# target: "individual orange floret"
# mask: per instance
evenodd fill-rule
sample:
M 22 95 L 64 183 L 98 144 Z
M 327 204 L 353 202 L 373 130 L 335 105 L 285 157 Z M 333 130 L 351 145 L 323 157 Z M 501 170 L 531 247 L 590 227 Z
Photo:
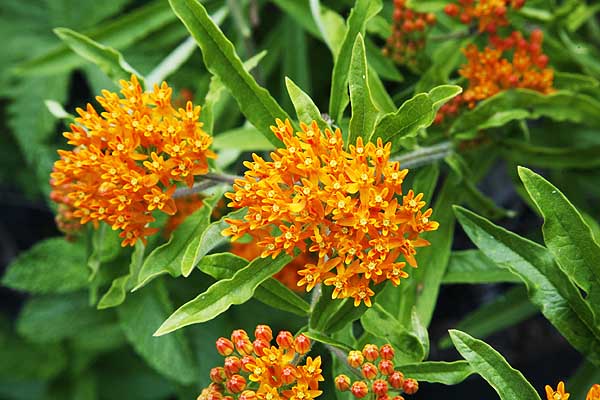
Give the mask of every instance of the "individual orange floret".
M 393 363 L 389 358 L 394 356 L 394 349 L 390 344 L 386 344 L 380 348 L 372 344 L 366 344 L 362 352 L 357 350 L 352 350 L 349 352 L 346 360 L 349 368 L 354 370 L 355 375 L 362 376 L 363 379 L 352 382 L 347 375 L 338 375 L 334 381 L 336 389 L 340 391 L 345 391 L 349 389 L 355 398 L 362 398 L 371 392 L 376 400 L 388 400 L 391 398 L 403 398 L 400 394 L 410 395 L 416 393 L 418 389 L 418 383 L 415 379 L 409 378 L 405 379 L 403 373 L 399 371 L 395 371 Z M 378 362 L 379 368 L 374 365 Z
M 431 210 L 421 211 L 424 207 L 423 194 L 415 194 L 411 189 L 403 196 L 402 183 L 409 170 L 401 169 L 399 163 L 389 160 L 391 143 L 384 145 L 380 139 L 375 143 L 364 144 L 361 138 L 345 150 L 341 130 L 321 132 L 315 121 L 309 125 L 301 124 L 302 131 L 295 133 L 289 121 L 283 122 L 277 119 L 277 126 L 271 128 L 286 147 L 271 153 L 271 161 L 266 161 L 254 153 L 254 161 L 244 163 L 248 169 L 244 178 L 236 180 L 233 193 L 227 193 L 230 207 L 238 208 L 247 207 L 248 211 L 243 220 L 225 219 L 231 225 L 223 233 L 235 240 L 248 233 L 263 239 L 257 243 L 263 247 L 262 257 L 275 256 L 283 252 L 293 255 L 295 249 L 315 255 L 318 262 L 306 265 L 299 273 L 302 277 L 297 283 L 310 291 L 318 282 L 334 288 L 332 298 L 353 298 L 355 306 L 363 302 L 369 307 L 374 293 L 371 286 L 388 280 L 397 286 L 408 275 L 401 257 L 411 266 L 416 267 L 416 248 L 430 244 L 419 234 L 438 229 L 438 223 L 430 220 Z
M 392 28 L 392 33 L 388 38 L 385 46 L 382 51 L 385 56 L 390 57 L 396 64 L 407 65 L 413 67 L 417 66 L 418 53 L 424 48 L 425 44 L 426 34 L 430 27 L 436 23 L 436 16 L 432 13 L 419 13 L 407 7 L 406 0 L 394 0 L 394 6 Z
M 600 400 L 600 384 L 594 384 L 590 389 L 586 397 L 586 400 Z
M 464 24 L 469 24 L 476 20 L 479 32 L 495 33 L 498 27 L 506 26 L 510 24 L 507 18 L 507 12 L 509 8 L 517 10 L 521 8 L 525 4 L 525 0 L 458 0 L 458 2 L 447 4 L 444 9 L 447 15 L 457 18 Z
M 215 367 L 210 371 L 211 384 L 200 393 L 198 400 L 205 400 L 227 398 L 241 400 L 271 399 L 310 400 L 320 396 L 319 383 L 323 380 L 320 357 L 306 357 L 304 364 L 300 364 L 304 354 L 310 349 L 311 344 L 310 339 L 301 334 L 294 339 L 290 332 L 280 331 L 276 337 L 276 345 L 272 344 L 273 336 L 271 328 L 266 325 L 258 325 L 255 330 L 255 339 L 252 343 L 247 333 L 243 330 L 232 331 L 231 339 L 219 338 L 216 343 L 217 351 L 225 357 L 223 367 Z
M 208 172 L 208 158 L 214 158 L 215 154 L 208 149 L 212 141 L 211 137 L 203 131 L 202 124 L 198 121 L 200 109 L 188 102 L 185 109 L 175 109 L 171 103 L 172 90 L 164 81 L 161 86 L 155 85 L 152 92 L 144 92 L 136 77 L 132 76 L 130 81 L 121 81 L 121 95 L 105 90 L 96 99 L 103 109 L 100 113 L 89 103 L 85 109 L 77 108 L 79 116 L 71 126 L 71 131 L 63 133 L 73 150 L 59 150 L 60 159 L 55 163 L 51 178 L 52 191 L 51 198 L 72 210 L 71 216 L 83 224 L 91 222 L 96 226 L 103 221 L 111 225 L 114 230 L 121 229 L 122 246 L 135 244 L 138 239 L 144 240 L 156 231 L 147 225 L 155 220 L 151 213 L 157 210 L 172 215 L 177 211 L 172 196 L 178 181 L 193 186 L 194 177 Z
M 560 381 L 557 386 L 556 390 L 552 389 L 552 387 L 548 385 L 545 386 L 545 390 L 547 398 L 547 400 L 568 400 L 570 396 L 570 394 L 566 392 L 565 393 L 565 389 L 564 382 Z

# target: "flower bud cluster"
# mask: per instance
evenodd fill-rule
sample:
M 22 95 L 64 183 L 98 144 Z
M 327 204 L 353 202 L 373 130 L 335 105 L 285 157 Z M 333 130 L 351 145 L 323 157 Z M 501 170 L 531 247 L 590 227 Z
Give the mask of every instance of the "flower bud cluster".
M 295 337 L 288 331 L 280 331 L 274 340 L 277 346 L 272 345 L 273 335 L 271 328 L 266 325 L 258 325 L 254 331 L 255 340 L 251 341 L 247 333 L 241 329 L 233 331 L 230 338 L 221 337 L 216 342 L 216 347 L 219 354 L 225 357 L 223 366 L 212 368 L 210 372 L 211 384 L 201 392 L 197 400 L 256 400 L 295 399 L 310 400 L 316 398 L 323 392 L 317 389 L 319 382 L 325 380 L 321 374 L 321 357 L 307 357 L 304 365 L 299 365 L 302 358 L 311 348 L 310 339 L 301 334 Z
M 464 24 L 469 25 L 473 22 L 477 22 L 479 32 L 495 33 L 499 27 L 510 25 L 506 14 L 510 8 L 517 10 L 523 7 L 525 0 L 458 0 L 458 3 L 451 3 L 446 5 L 444 10 L 447 15 L 457 18 Z
M 409 378 L 405 378 L 402 372 L 394 370 L 393 358 L 395 353 L 393 347 L 389 344 L 385 344 L 379 348 L 375 345 L 371 344 L 366 344 L 362 351 L 356 350 L 349 351 L 346 361 L 350 367 L 356 369 L 363 379 L 352 382 L 348 376 L 343 374 L 337 376 L 334 381 L 336 389 L 340 391 L 350 391 L 354 397 L 361 399 L 365 397 L 372 392 L 377 400 L 404 400 L 403 394 L 410 395 L 416 393 L 418 389 L 418 383 L 415 379 Z
M 425 37 L 428 29 L 436 23 L 436 16 L 432 13 L 422 13 L 416 12 L 406 6 L 406 0 L 394 0 L 394 4 L 392 32 L 386 43 L 382 51 L 384 55 L 391 58 L 395 63 L 412 67 L 416 67 L 418 62 L 418 57 L 419 51 L 423 49 L 425 45 Z

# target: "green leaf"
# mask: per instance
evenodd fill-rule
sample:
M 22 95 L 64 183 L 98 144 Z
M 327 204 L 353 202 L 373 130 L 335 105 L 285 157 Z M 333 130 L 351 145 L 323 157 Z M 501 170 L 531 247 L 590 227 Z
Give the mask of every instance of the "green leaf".
M 118 232 L 112 230 L 110 226 L 105 223 L 101 223 L 98 229 L 92 230 L 92 252 L 87 261 L 87 263 L 92 272 L 90 279 L 91 280 L 95 277 L 99 269 L 102 264 L 113 260 L 117 257 L 121 249 L 121 241 Z
M 10 263 L 2 279 L 2 284 L 7 287 L 28 292 L 34 294 L 65 293 L 74 291 L 86 287 L 88 282 L 89 271 L 86 267 L 85 248 L 79 243 L 72 243 L 62 238 L 51 238 L 37 243 L 30 249 L 22 253 Z
M 102 297 L 98 303 L 97 307 L 99 310 L 117 306 L 121 304 L 125 301 L 127 291 L 131 289 L 134 282 L 137 282 L 137 276 L 143 264 L 145 247 L 141 241 L 138 241 L 135 245 L 134 252 L 132 253 L 130 265 L 128 274 L 120 277 L 113 280 L 109 289 Z
M 380 112 L 374 104 L 372 99 L 368 81 L 368 69 L 363 38 L 360 32 L 356 38 L 352 52 L 349 74 L 348 77 L 352 114 L 349 125 L 349 130 L 348 143 L 355 143 L 357 138 L 360 137 L 366 140 L 371 137 Z
M 518 173 L 527 191 L 544 219 L 544 223 L 542 229 L 545 243 L 561 269 L 582 289 L 587 293 L 587 299 L 595 310 L 600 309 L 600 246 L 596 241 L 590 228 L 576 208 L 556 187 L 539 175 L 524 167 L 519 167 Z M 596 325 L 600 327 L 600 314 L 596 314 Z
M 400 371 L 407 377 L 426 382 L 435 383 L 440 383 L 446 385 L 455 385 L 463 381 L 475 372 L 469 363 L 461 360 L 452 362 L 434 361 L 429 361 L 412 364 L 408 364 L 397 366 L 396 369 Z
M 489 345 L 482 341 L 474 338 L 463 332 L 455 330 L 450 330 L 450 336 L 456 348 L 463 357 L 470 363 L 471 367 L 491 385 L 498 394 L 502 400 L 541 400 L 536 391 L 520 372 L 511 367 L 503 357 Z
M 438 109 L 446 102 L 463 91 L 459 86 L 447 85 L 442 85 L 433 89 L 428 93 L 421 93 L 406 101 L 401 106 L 396 112 L 387 114 L 380 119 L 375 128 L 374 138 L 382 138 L 384 142 L 417 136 L 420 129 L 426 128 L 432 124 Z
M 509 282 L 521 282 L 518 276 L 507 270 L 498 266 L 480 250 L 466 250 L 462 251 L 452 251 L 447 269 L 443 279 L 443 284 L 480 284 Z
M 253 295 L 255 290 L 260 284 L 283 268 L 290 260 L 289 255 L 281 254 L 276 259 L 266 258 L 259 258 L 251 262 L 244 268 L 236 272 L 231 278 L 218 281 L 203 293 L 179 308 L 159 327 L 153 336 L 161 336 L 191 324 L 200 323 L 210 320 L 229 309 L 231 305 L 241 304 L 249 300 Z
M 477 104 L 474 109 L 466 111 L 456 118 L 450 129 L 450 134 L 458 135 L 462 138 L 474 138 L 482 125 L 499 126 L 496 122 L 508 121 L 517 116 L 524 118 L 528 116 L 521 110 L 529 112 L 528 118 L 534 119 L 542 117 L 547 117 L 556 121 L 570 121 L 596 127 L 600 126 L 600 115 L 597 111 L 600 107 L 600 102 L 590 96 L 566 91 L 559 91 L 546 95 L 529 89 L 517 89 L 502 92 Z M 507 113 L 503 117 L 497 117 L 498 113 Z M 510 111 L 515 109 L 520 111 Z
M 188 341 L 182 332 L 176 332 L 175 334 L 160 338 L 153 337 L 152 333 L 169 314 L 173 310 L 166 290 L 160 282 L 156 282 L 146 288 L 129 296 L 124 304 L 117 308 L 121 326 L 127 338 L 138 354 L 140 354 L 152 368 L 174 381 L 186 385 L 192 384 L 198 380 L 198 368 L 192 354 Z
M 510 232 L 467 210 L 456 206 L 455 212 L 463 228 L 472 241 L 483 251 L 486 256 L 493 260 L 500 266 L 509 270 L 520 277 L 527 287 L 530 299 L 539 308 L 543 314 L 573 346 L 595 364 L 600 365 L 600 333 L 594 325 L 591 308 L 583 299 L 579 290 L 556 264 L 551 254 L 546 248 Z
M 197 0 L 170 0 L 171 7 L 200 46 L 207 69 L 213 74 L 219 76 L 222 81 L 239 104 L 241 110 L 250 122 L 258 129 L 277 147 L 282 143 L 272 134 L 269 128 L 277 118 L 283 119 L 290 118 L 265 89 L 259 86 L 251 75 L 246 71 L 233 46 L 211 19 L 202 5 Z
M 596 79 L 587 75 L 579 74 L 575 73 L 561 72 L 555 71 L 554 76 L 554 80 L 553 85 L 556 89 L 561 90 L 566 90 L 575 91 L 599 87 L 600 82 Z
M 371 91 L 372 98 L 375 105 L 380 110 L 384 113 L 390 113 L 396 111 L 396 106 L 394 102 L 387 91 L 383 83 L 377 74 L 373 67 L 369 67 L 368 80 Z
M 448 40 L 435 49 L 432 55 L 432 64 L 421 76 L 415 87 L 415 92 L 418 93 L 427 91 L 436 86 L 444 84 L 450 80 L 450 76 L 460 64 L 464 57 L 460 50 L 466 46 L 470 39 L 463 40 Z
M 175 20 L 175 16 L 164 1 L 160 0 L 150 3 L 108 23 L 99 24 L 97 28 L 83 32 L 92 40 L 117 49 L 123 49 L 162 27 Z M 49 75 L 54 75 L 60 72 L 67 72 L 84 64 L 84 60 L 73 52 L 66 44 L 50 48 L 44 53 L 18 66 L 17 71 L 22 74 Z
M 329 114 L 334 120 L 339 122 L 348 103 L 348 97 L 347 90 L 349 70 L 352 55 L 352 51 L 356 38 L 359 33 L 364 36 L 367 22 L 373 17 L 378 14 L 382 7 L 381 0 L 357 0 L 355 5 L 350 14 L 347 21 L 347 28 L 339 52 L 336 56 L 332 75 L 329 110 Z
M 361 323 L 364 329 L 371 334 L 377 337 L 383 338 L 393 345 L 396 351 L 395 359 L 399 363 L 404 364 L 418 362 L 424 359 L 426 354 L 426 350 L 417 336 L 409 332 L 392 314 L 387 311 L 380 305 L 376 303 L 364 313 L 361 318 Z
M 230 225 L 224 219 L 229 218 L 236 219 L 241 218 L 246 212 L 245 208 L 228 214 L 217 221 L 209 225 L 198 234 L 190 241 L 181 257 L 180 264 L 181 274 L 186 277 L 190 274 L 201 259 L 209 252 L 215 248 L 228 242 L 228 237 L 223 236 L 222 231 Z M 219 198 L 222 196 L 216 196 Z
M 60 39 L 64 42 L 74 51 L 82 57 L 95 64 L 114 81 L 117 82 L 122 79 L 129 80 L 131 75 L 135 75 L 143 81 L 143 76 L 127 63 L 120 52 L 110 47 L 101 44 L 84 35 L 67 28 L 56 28 L 54 31 Z
M 304 335 L 311 339 L 324 344 L 338 348 L 346 352 L 346 353 L 352 350 L 352 347 L 346 344 L 332 338 L 319 332 L 315 331 L 308 331 L 303 333 Z
M 327 124 L 323 119 L 319 110 L 311 98 L 296 85 L 290 78 L 286 77 L 285 80 L 286 87 L 290 98 L 293 104 L 299 121 L 308 124 L 313 121 L 316 121 L 320 129 L 324 130 L 328 128 Z
M 398 82 L 404 81 L 404 78 L 397 67 L 391 59 L 383 55 L 380 48 L 367 37 L 365 37 L 366 57 L 369 63 L 369 65 L 377 75 L 383 79 Z M 372 18 L 371 22 L 378 18 L 379 16 Z
M 529 301 L 526 290 L 519 285 L 493 300 L 481 306 L 476 310 L 465 316 L 455 327 L 455 328 L 481 338 L 484 338 L 492 334 L 503 330 L 537 314 L 538 308 Z M 448 348 L 452 345 L 449 337 L 445 337 L 439 344 L 440 348 Z
M 530 166 L 557 169 L 566 169 L 570 168 L 585 169 L 592 169 L 600 166 L 600 145 L 592 145 L 576 147 L 552 147 L 533 145 L 522 141 L 510 139 L 506 139 L 499 143 L 504 148 L 503 151 L 504 156 L 518 163 L 525 163 Z
M 31 298 L 22 309 L 17 321 L 17 329 L 20 335 L 33 342 L 40 343 L 55 342 L 78 335 L 81 331 L 92 329 L 111 321 L 112 314 L 97 312 L 94 308 L 89 306 L 87 296 L 83 291 L 59 296 L 43 296 Z
M 273 144 L 265 138 L 265 137 L 260 131 L 253 127 L 249 126 L 230 130 L 216 135 L 213 139 L 212 148 L 216 150 L 233 149 L 244 151 L 270 151 L 274 150 Z
M 310 305 L 289 289 L 274 278 L 269 278 L 256 288 L 254 298 L 274 308 L 281 309 L 302 316 L 307 316 L 310 310 Z M 231 278 L 237 271 L 247 266 L 249 262 L 242 258 L 231 253 L 218 253 L 205 256 L 200 260 L 197 266 L 200 270 L 218 280 Z
M 63 119 L 70 123 L 76 118 L 73 114 L 68 113 L 60 103 L 54 100 L 49 99 L 44 101 L 45 104 L 48 110 L 55 118 L 60 120 Z
M 145 82 L 148 89 L 152 89 L 155 84 L 159 85 L 169 76 L 180 68 L 192 55 L 197 46 L 193 38 L 189 37 L 179 45 L 158 65 L 146 76 Z

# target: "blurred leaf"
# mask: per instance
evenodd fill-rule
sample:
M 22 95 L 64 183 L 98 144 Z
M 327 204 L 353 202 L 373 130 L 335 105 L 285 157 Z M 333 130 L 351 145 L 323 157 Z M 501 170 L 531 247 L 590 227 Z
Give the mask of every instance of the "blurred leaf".
M 404 81 L 404 78 L 390 58 L 386 57 L 382 54 L 381 49 L 374 44 L 368 37 L 365 37 L 366 54 L 369 64 L 377 74 L 380 77 L 387 80 L 398 82 Z M 377 17 L 370 20 L 374 21 Z
M 566 384 L 573 399 L 584 399 L 592 385 L 600 382 L 600 369 L 588 362 L 583 361 L 579 367 L 569 379 Z
M 500 266 L 509 270 L 520 277 L 527 287 L 530 299 L 541 311 L 544 316 L 554 325 L 570 344 L 595 364 L 600 365 L 600 334 L 594 325 L 592 312 L 589 306 L 582 298 L 578 289 L 556 264 L 551 254 L 546 248 L 499 227 L 467 210 L 457 207 L 455 211 L 463 228 L 472 241 L 483 251 L 485 255 L 492 259 Z
M 188 37 L 178 46 L 158 65 L 146 76 L 145 82 L 148 89 L 152 89 L 155 84 L 159 85 L 169 76 L 180 68 L 191 56 L 197 47 L 196 43 L 192 37 Z
M 354 144 L 359 136 L 366 141 L 371 137 L 379 115 L 379 111 L 373 102 L 368 82 L 368 69 L 363 38 L 360 32 L 356 38 L 352 52 L 350 67 L 348 78 L 352 113 L 349 125 L 349 129 L 348 144 Z
M 244 68 L 231 43 L 224 35 L 217 25 L 211 20 L 203 6 L 195 0 L 169 0 L 173 10 L 186 26 L 201 48 L 204 60 L 208 70 L 219 77 L 239 104 L 241 110 L 250 122 L 266 136 L 268 140 L 276 146 L 280 145 L 280 141 L 272 133 L 269 128 L 277 118 L 283 119 L 290 118 L 265 89 L 259 86 L 254 79 Z
M 85 250 L 81 244 L 69 242 L 63 238 L 51 238 L 37 243 L 30 249 L 19 254 L 17 258 L 10 263 L 2 279 L 2 284 L 13 289 L 25 291 L 34 294 L 63 293 L 74 291 L 86 287 L 88 282 L 89 271 L 86 267 Z
M 105 223 L 101 223 L 98 229 L 92 230 L 92 252 L 87 261 L 87 263 L 92 272 L 90 279 L 93 279 L 97 274 L 101 264 L 114 260 L 118 255 L 121 249 L 121 240 L 117 231 L 112 230 L 110 226 Z
M 426 350 L 418 337 L 411 333 L 391 314 L 380 305 L 376 303 L 364 313 L 361 318 L 361 324 L 366 331 L 373 335 L 384 339 L 391 343 L 396 351 L 395 359 L 397 363 L 404 364 L 418 362 L 422 361 L 426 355 Z
M 600 11 L 600 4 L 595 4 L 590 6 L 586 4 L 580 4 L 573 11 L 569 13 L 564 21 L 565 26 L 569 31 L 573 32 L 579 29 L 588 19 L 593 18 L 596 13 Z
M 40 343 L 55 342 L 78 335 L 83 330 L 94 329 L 111 321 L 113 315 L 106 312 L 98 312 L 88 304 L 87 297 L 83 291 L 75 293 L 57 296 L 47 296 L 33 297 L 27 301 L 20 313 L 17 322 L 17 330 L 24 337 L 33 342 Z
M 506 269 L 500 267 L 490 259 L 480 250 L 466 250 L 462 251 L 452 251 L 447 269 L 443 279 L 443 284 L 480 284 L 510 282 L 521 282 L 519 277 Z
M 338 348 L 342 350 L 347 353 L 352 350 L 352 347 L 346 344 L 332 338 L 319 332 L 313 331 L 302 332 L 304 335 L 311 339 L 324 344 Z
M 460 322 L 455 325 L 455 328 L 474 336 L 483 338 L 517 324 L 537 314 L 539 309 L 529 301 L 526 290 L 519 285 L 491 301 L 481 306 L 476 310 L 466 315 Z M 439 343 L 440 348 L 445 349 L 451 347 L 452 342 L 447 335 Z
M 469 363 L 461 360 L 452 362 L 434 361 L 429 361 L 412 364 L 406 364 L 395 367 L 407 377 L 426 382 L 435 383 L 440 383 L 446 385 L 455 385 L 463 381 L 475 372 Z
M 198 378 L 197 364 L 193 358 L 189 344 L 183 332 L 177 332 L 171 335 L 159 338 L 152 336 L 153 332 L 169 314 L 172 309 L 167 292 L 161 282 L 156 282 L 142 290 L 130 295 L 121 307 L 117 308 L 122 329 L 131 344 L 150 366 L 173 381 L 183 384 L 193 384 Z
M 347 92 L 348 79 L 353 47 L 355 42 L 356 36 L 360 33 L 364 36 L 367 22 L 381 10 L 381 0 L 356 0 L 356 3 L 349 16 L 347 22 L 347 28 L 339 52 L 335 57 L 335 61 L 331 81 L 331 89 L 330 96 L 329 113 L 332 118 L 339 123 L 349 100 Z
M 251 262 L 245 267 L 237 271 L 231 278 L 218 281 L 206 291 L 177 309 L 155 332 L 154 336 L 161 336 L 179 329 L 191 324 L 200 323 L 210 320 L 229 309 L 231 305 L 241 304 L 249 300 L 253 295 L 255 290 L 260 284 L 283 268 L 291 260 L 287 254 L 281 254 L 276 258 L 259 258 Z
M 476 339 L 463 332 L 455 330 L 450 330 L 450 336 L 457 350 L 469 363 L 475 372 L 484 378 L 494 389 L 498 394 L 502 400 L 541 400 L 536 391 L 520 372 L 511 367 L 505 359 L 496 351 L 490 346 L 484 342 Z
M 500 143 L 505 149 L 504 153 L 507 158 L 514 160 L 521 164 L 525 164 L 532 166 L 556 169 L 574 168 L 583 169 L 592 169 L 600 166 L 600 145 L 591 145 L 584 147 L 551 147 L 532 145 L 528 143 L 516 140 L 504 140 Z
M 44 102 L 49 112 L 57 119 L 64 119 L 68 122 L 72 122 L 74 120 L 75 116 L 69 113 L 65 110 L 61 104 L 54 100 L 45 100 Z
M 290 98 L 293 104 L 299 121 L 308 124 L 312 121 L 316 121 L 319 127 L 323 131 L 329 127 L 323 119 L 319 110 L 310 97 L 287 76 L 285 80 L 286 87 Z
M 82 57 L 98 66 L 103 71 L 107 74 L 107 76 L 117 82 L 122 79 L 129 80 L 132 75 L 136 75 L 143 82 L 143 76 L 127 63 L 120 52 L 110 47 L 106 46 L 94 41 L 86 36 L 67 28 L 56 28 L 54 31 L 60 39 L 64 42 L 74 51 Z
M 587 293 L 587 298 L 593 310 L 600 310 L 600 248 L 593 235 L 592 231 L 576 208 L 556 187 L 539 175 L 524 167 L 520 167 L 518 171 L 525 188 L 536 205 L 544 220 L 542 229 L 545 243 L 559 266 L 571 280 Z M 600 314 L 596 314 L 596 326 L 600 326 Z
M 135 245 L 134 251 L 132 254 L 128 274 L 120 277 L 113 280 L 109 289 L 102 297 L 98 303 L 97 307 L 99 310 L 117 306 L 123 303 L 126 297 L 127 291 L 131 289 L 134 283 L 137 282 L 137 276 L 143 264 L 145 247 L 141 241 L 137 241 Z
M 269 151 L 274 150 L 273 144 L 265 138 L 265 137 L 260 131 L 253 127 L 249 126 L 226 131 L 217 135 L 213 138 L 212 148 L 216 150 L 231 149 L 235 149 L 243 151 Z
M 426 92 L 437 86 L 447 83 L 451 74 L 459 65 L 464 56 L 460 50 L 466 46 L 470 39 L 462 40 L 450 40 L 443 43 L 435 49 L 432 55 L 432 64 L 421 76 L 415 87 L 415 93 Z
M 395 112 L 384 115 L 378 122 L 375 128 L 374 138 L 382 138 L 384 143 L 389 141 L 412 137 L 416 136 L 420 129 L 428 127 L 432 124 L 439 107 L 452 98 L 462 92 L 461 87 L 450 85 L 443 85 L 433 89 L 428 93 L 421 93 L 403 103 L 399 109 Z
M 564 72 L 560 72 L 556 71 L 554 74 L 554 80 L 553 85 L 556 89 L 561 90 L 566 90 L 575 91 L 598 87 L 599 85 L 599 81 L 592 77 L 586 75 L 574 73 Z

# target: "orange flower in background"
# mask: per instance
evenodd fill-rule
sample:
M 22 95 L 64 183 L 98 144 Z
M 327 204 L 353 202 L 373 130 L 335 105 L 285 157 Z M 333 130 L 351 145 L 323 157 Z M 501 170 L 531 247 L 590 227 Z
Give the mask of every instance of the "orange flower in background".
M 564 382 L 560 381 L 558 385 L 556 390 L 552 389 L 552 387 L 548 385 L 545 386 L 545 391 L 547 396 L 547 400 L 568 400 L 570 396 L 570 394 L 565 392 L 565 389 Z
M 154 220 L 152 212 L 158 210 L 170 215 L 175 213 L 176 207 L 172 197 L 177 182 L 183 182 L 189 186 L 193 185 L 194 177 L 208 173 L 208 158 L 214 158 L 215 154 L 209 150 L 212 138 L 202 130 L 202 125 L 199 121 L 200 107 L 188 102 L 185 108 L 175 109 L 171 103 L 172 90 L 164 81 L 161 86 L 155 85 L 153 92 L 144 92 L 136 77 L 132 76 L 131 81 L 121 81 L 121 95 L 105 90 L 96 98 L 105 111 L 98 113 L 90 103 L 85 109 L 77 108 L 79 116 L 71 126 L 71 131 L 64 134 L 73 150 L 59 150 L 60 159 L 55 163 L 51 178 L 53 200 L 67 207 L 69 216 L 83 224 L 92 222 L 96 227 L 101 220 L 111 225 L 114 230 L 121 229 L 122 246 L 133 245 L 140 237 L 143 241 L 157 230 L 147 226 Z
M 204 400 L 225 398 L 243 400 L 257 399 L 266 400 L 284 399 L 288 400 L 311 400 L 320 396 L 322 392 L 319 388 L 319 382 L 323 381 L 320 356 L 315 358 L 307 357 L 305 363 L 301 365 L 302 356 L 309 351 L 311 346 L 310 339 L 300 333 L 295 339 L 289 331 L 280 331 L 275 340 L 276 346 L 271 344 L 273 337 L 271 328 L 266 325 L 258 325 L 255 330 L 255 340 L 251 342 L 248 335 L 243 329 L 232 331 L 230 339 L 221 337 L 216 342 L 217 351 L 225 358 L 223 367 L 215 367 L 210 371 L 211 385 L 203 390 L 197 399 Z
M 293 255 L 296 248 L 315 255 L 318 262 L 305 265 L 299 273 L 302 277 L 298 283 L 309 291 L 318 283 L 334 287 L 333 298 L 354 298 L 355 306 L 363 302 L 369 307 L 374 293 L 370 285 L 389 280 L 395 285 L 408 276 L 404 265 L 416 266 L 416 248 L 430 244 L 419 234 L 437 229 L 438 223 L 430 220 L 432 209 L 424 210 L 423 194 L 416 194 L 411 190 L 403 196 L 402 183 L 408 171 L 400 169 L 400 164 L 389 160 L 392 143 L 363 143 L 361 137 L 345 151 L 341 130 L 321 132 L 315 121 L 309 125 L 301 124 L 302 131 L 295 133 L 289 121 L 283 122 L 277 119 L 277 126 L 271 129 L 286 147 L 270 154 L 273 161 L 266 161 L 254 153 L 254 161 L 244 163 L 248 170 L 243 178 L 234 183 L 234 192 L 225 194 L 231 201 L 228 206 L 235 208 L 247 207 L 248 211 L 243 220 L 225 220 L 231 225 L 223 233 L 235 240 L 248 233 L 260 239 L 258 243 L 263 249 L 262 256 L 276 256 L 282 252 Z M 397 261 L 402 256 L 406 262 Z
M 500 27 L 509 25 L 507 14 L 508 9 L 511 8 L 516 10 L 522 8 L 526 0 L 459 0 L 458 3 L 451 3 L 446 5 L 445 9 L 446 14 L 452 17 L 458 17 L 462 24 L 468 24 L 476 20 L 479 32 L 483 32 L 494 33 Z
M 600 384 L 594 384 L 590 389 L 586 397 L 586 400 L 600 400 Z

